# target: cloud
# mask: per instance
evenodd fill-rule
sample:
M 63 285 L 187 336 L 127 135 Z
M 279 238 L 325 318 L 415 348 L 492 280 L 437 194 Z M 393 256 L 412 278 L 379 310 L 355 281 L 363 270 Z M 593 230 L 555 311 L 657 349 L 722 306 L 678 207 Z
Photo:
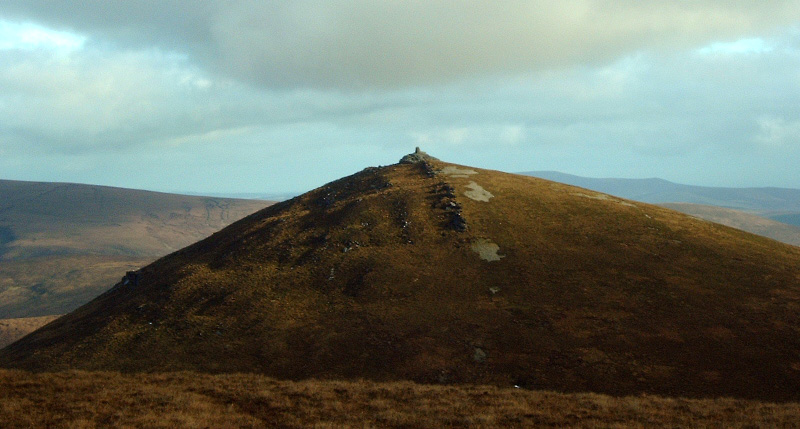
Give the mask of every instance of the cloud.
M 104 151 L 120 152 L 141 150 L 148 146 L 178 142 L 189 144 L 216 136 L 220 144 L 234 141 L 240 130 L 286 123 L 341 119 L 359 115 L 382 104 L 391 103 L 391 97 L 340 96 L 312 91 L 273 91 L 255 90 L 239 83 L 215 76 L 190 63 L 186 56 L 154 49 L 130 50 L 111 50 L 93 45 L 61 49 L 48 42 L 34 48 L 18 43 L 0 52 L 0 136 L 2 149 L 9 154 L 56 152 L 70 154 Z M 46 36 L 39 40 L 52 40 L 50 30 L 37 30 Z
M 797 122 L 800 99 L 800 4 L 795 1 L 695 1 L 691 2 L 621 1 L 461 2 L 457 8 L 442 0 L 393 2 L 349 1 L 311 2 L 176 0 L 49 2 L 4 0 L 0 18 L 0 94 L 0 170 L 11 177 L 45 180 L 67 180 L 173 190 L 183 182 L 197 190 L 299 191 L 374 164 L 394 162 L 417 145 L 434 155 L 451 161 L 511 171 L 557 169 L 584 175 L 651 177 L 706 184 L 761 183 L 800 186 L 791 160 L 799 158 Z M 137 174 L 121 174 L 117 165 L 134 159 Z
M 125 46 L 153 46 L 186 53 L 222 75 L 267 88 L 328 88 L 347 89 L 392 88 L 425 85 L 504 74 L 517 74 L 583 64 L 602 64 L 638 50 L 691 48 L 720 40 L 735 40 L 796 22 L 800 17 L 800 3 L 793 0 L 720 2 L 713 0 L 687 2 L 574 0 L 501 2 L 468 0 L 455 4 L 446 0 L 376 2 L 369 0 L 294 1 L 290 2 L 250 0 L 206 1 L 155 0 L 131 2 L 92 0 L 73 3 L 6 0 L 3 5 L 6 16 L 41 20 L 59 28 L 66 28 Z
M 0 124 L 0 131 L 6 140 L 23 144 L 29 149 L 39 144 L 48 145 L 49 150 L 79 150 L 83 148 L 106 148 L 134 143 L 141 144 L 164 135 L 204 129 L 218 124 L 214 117 L 219 108 L 209 90 L 209 82 L 199 70 L 187 65 L 181 59 L 150 52 L 126 52 L 120 53 L 86 52 L 52 55 L 46 52 L 17 50 L 4 52 L 0 60 L 0 113 L 5 118 Z
M 800 120 L 787 120 L 783 118 L 766 116 L 758 119 L 759 133 L 755 136 L 754 140 L 759 143 L 768 146 L 781 146 L 787 144 L 793 144 L 800 147 Z
M 509 125 L 503 127 L 500 132 L 500 141 L 507 144 L 516 144 L 522 142 L 525 138 L 526 133 L 524 127 L 517 125 Z

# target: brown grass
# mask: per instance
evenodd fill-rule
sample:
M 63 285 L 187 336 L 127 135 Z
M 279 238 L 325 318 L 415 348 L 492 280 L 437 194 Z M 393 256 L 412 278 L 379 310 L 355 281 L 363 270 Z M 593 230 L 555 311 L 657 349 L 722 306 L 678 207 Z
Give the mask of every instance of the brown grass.
M 77 371 L 35 374 L 19 371 L 0 370 L 0 421 L 5 428 L 50 427 L 92 428 L 97 427 L 386 427 L 494 427 L 502 426 L 641 427 L 794 427 L 800 419 L 800 403 L 779 404 L 730 399 L 697 400 L 651 396 L 615 397 L 597 394 L 570 394 L 476 385 L 460 386 L 434 386 L 408 382 L 378 383 L 366 381 L 280 381 L 263 376 L 246 374 L 212 375 L 191 373 L 131 374 Z
M 49 316 L 34 317 L 24 318 L 0 319 L 0 349 L 5 346 L 52 321 L 60 316 L 57 315 L 51 315 Z
M 776 401 L 800 401 L 800 249 L 648 204 L 635 203 L 544 180 L 483 170 L 467 178 L 428 175 L 418 166 L 397 165 L 379 169 L 369 169 L 258 212 L 202 241 L 142 268 L 140 284 L 117 287 L 85 306 L 0 351 L 0 366 L 51 371 L 66 369 L 139 371 L 253 372 L 286 379 L 348 379 L 485 384 L 567 392 L 590 391 L 618 396 L 644 393 L 675 397 L 731 397 Z M 500 261 L 484 262 L 471 248 L 471 242 L 486 238 L 499 246 Z M 459 204 L 468 227 L 464 232 L 449 227 L 448 199 Z M 464 195 L 473 180 L 495 196 L 489 202 L 475 201 Z

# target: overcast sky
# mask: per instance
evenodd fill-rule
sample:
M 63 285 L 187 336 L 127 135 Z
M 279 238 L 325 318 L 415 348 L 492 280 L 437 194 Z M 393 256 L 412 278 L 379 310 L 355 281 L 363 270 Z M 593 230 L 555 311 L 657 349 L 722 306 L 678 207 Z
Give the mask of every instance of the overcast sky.
M 416 146 L 446 161 L 506 171 L 554 170 L 591 177 L 659 177 L 681 183 L 716 186 L 772 186 L 800 188 L 800 4 L 797 0 L 597 1 L 588 0 L 516 1 L 271 1 L 263 0 L 31 1 L 3 0 L 0 10 L 0 179 L 77 182 L 167 191 L 280 193 L 305 191 L 368 166 L 392 164 Z

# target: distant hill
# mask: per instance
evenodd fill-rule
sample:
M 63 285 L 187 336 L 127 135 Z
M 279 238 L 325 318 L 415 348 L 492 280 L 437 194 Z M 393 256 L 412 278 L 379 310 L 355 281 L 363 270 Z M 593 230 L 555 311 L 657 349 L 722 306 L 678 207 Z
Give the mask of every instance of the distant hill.
M 189 195 L 207 197 L 229 198 L 234 199 L 263 200 L 275 202 L 282 201 L 295 197 L 297 193 L 235 193 L 230 192 L 220 193 L 213 192 L 207 193 L 185 192 L 187 193 L 179 193 L 182 195 Z
M 551 171 L 535 171 L 522 174 L 560 182 L 643 202 L 654 203 L 688 203 L 727 208 L 744 211 L 794 226 L 800 226 L 800 189 L 766 187 L 758 188 L 739 188 L 707 187 L 678 184 L 656 178 L 644 179 L 589 178 Z
M 751 214 L 743 211 L 713 206 L 687 203 L 665 203 L 658 205 L 704 219 L 767 237 L 789 244 L 800 246 L 800 227 L 795 226 Z
M 58 315 L 51 315 L 49 316 L 45 316 L 25 318 L 5 319 L 0 319 L 0 349 L 11 343 L 59 317 Z
M 785 224 L 800 227 L 800 189 L 776 188 L 720 188 L 677 184 L 661 179 L 597 179 L 550 171 L 534 171 L 521 174 L 560 182 L 629 199 L 655 204 L 668 203 L 685 203 L 719 207 L 747 212 L 751 214 Z M 743 217 L 733 212 L 726 212 L 733 218 L 726 218 L 720 210 L 711 217 L 706 219 L 726 225 L 738 224 L 741 229 L 791 244 L 797 244 L 792 237 L 785 240 L 778 237 L 791 237 L 794 233 L 788 233 L 782 225 L 768 224 L 751 217 L 746 223 Z M 701 217 L 710 214 L 708 210 L 701 210 L 693 214 Z M 674 206 L 676 210 L 689 209 L 691 206 Z
M 189 196 L 80 184 L 29 182 L 0 180 L 0 319 L 59 314 L 70 311 L 112 286 L 128 270 L 137 268 L 157 258 L 203 238 L 236 220 L 271 204 L 267 201 L 245 200 Z
M 176 370 L 261 373 L 280 378 L 407 380 L 432 383 L 481 383 L 537 389 L 607 393 L 615 395 L 654 393 L 673 396 L 752 398 L 771 401 L 800 399 L 800 318 L 800 248 L 655 206 L 537 178 L 427 160 L 419 152 L 403 158 L 417 163 L 369 168 L 253 214 L 200 241 L 143 267 L 91 302 L 0 351 L 0 366 L 37 370 L 82 369 L 160 372 Z

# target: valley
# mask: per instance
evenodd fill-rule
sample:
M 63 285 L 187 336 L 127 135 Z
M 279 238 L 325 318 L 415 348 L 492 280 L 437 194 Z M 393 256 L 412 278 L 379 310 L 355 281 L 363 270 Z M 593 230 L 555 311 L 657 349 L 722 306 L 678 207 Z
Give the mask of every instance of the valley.
M 43 316 L 66 313 L 87 302 L 112 286 L 128 271 L 139 268 L 155 259 L 205 237 L 236 220 L 269 205 L 270 201 L 198 197 L 80 184 L 28 182 L 0 180 L 0 319 Z

